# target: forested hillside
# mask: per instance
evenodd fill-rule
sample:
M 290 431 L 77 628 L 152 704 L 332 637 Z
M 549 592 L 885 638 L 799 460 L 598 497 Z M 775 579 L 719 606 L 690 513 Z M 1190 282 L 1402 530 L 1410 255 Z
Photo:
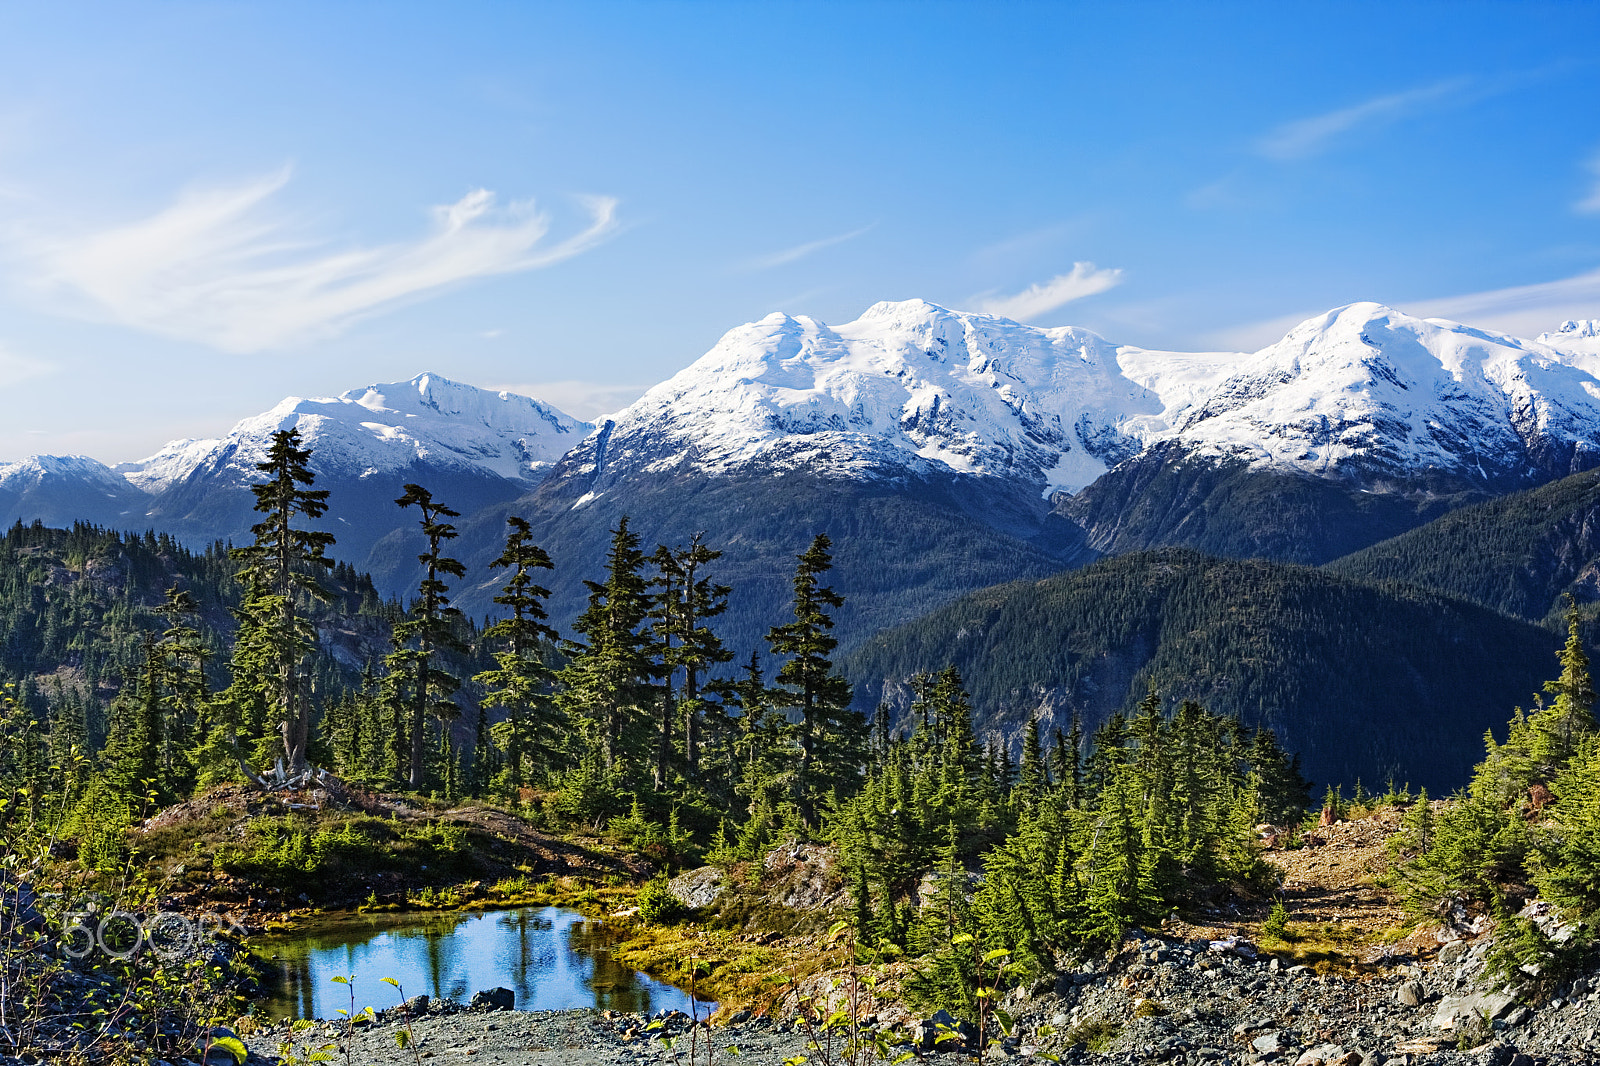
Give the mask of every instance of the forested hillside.
M 1089 546 L 1108 555 L 1166 547 L 1184 547 L 1218 555 L 1317 565 L 1403 532 L 1483 495 L 1453 485 L 1412 492 L 1374 491 L 1361 483 L 1256 467 L 1244 461 L 1210 461 L 1194 458 L 1175 445 L 1159 444 L 1113 469 L 1077 494 L 1061 499 L 1056 510 L 1085 529 Z
M 227 649 L 238 627 L 234 613 L 241 599 L 237 563 L 220 544 L 202 552 L 190 552 L 165 534 L 124 534 L 80 523 L 67 530 L 16 524 L 0 536 L 0 683 L 13 683 L 18 701 L 39 719 L 77 723 L 91 751 L 105 744 L 109 702 L 137 677 L 146 660 L 145 642 L 158 638 L 170 623 L 160 614 L 168 589 L 178 589 L 193 600 L 192 618 L 210 687 L 225 685 Z M 380 600 L 368 579 L 346 566 L 337 566 L 329 579 L 332 598 L 315 613 L 326 642 L 312 669 L 317 687 L 330 695 L 348 687 L 365 658 L 385 647 L 388 619 L 397 608 Z
M 1040 581 L 1009 584 L 973 594 L 916 622 L 877 635 L 848 659 L 845 670 L 857 686 L 857 706 L 870 708 L 883 699 L 902 712 L 908 700 L 907 678 L 955 664 L 971 691 L 980 732 L 1016 740 L 1031 715 L 1048 730 L 1069 728 L 1076 714 L 1090 730 L 1118 711 L 1131 710 L 1152 683 L 1170 700 L 1195 699 L 1211 711 L 1273 728 L 1315 781 L 1381 786 L 1391 778 L 1443 792 L 1460 785 L 1479 753 L 1485 728 L 1503 723 L 1507 706 L 1528 705 L 1550 668 L 1558 640 L 1550 631 L 1447 596 L 1399 586 L 1381 587 L 1307 568 L 1256 561 L 1220 560 L 1177 548 L 1120 556 Z
M 835 617 L 834 636 L 848 649 L 882 628 L 912 619 L 967 592 L 1005 581 L 1044 576 L 1095 557 L 1071 523 L 1047 514 L 1036 494 L 971 479 L 941 477 L 855 480 L 826 478 L 798 470 L 777 476 L 675 474 L 578 502 L 587 485 L 549 484 L 534 496 L 462 519 L 458 554 L 472 570 L 458 601 L 476 616 L 492 611 L 496 584 L 483 569 L 499 550 L 508 514 L 524 515 L 556 566 L 548 577 L 550 617 L 565 626 L 583 610 L 587 593 L 583 583 L 606 550 L 613 529 L 623 516 L 646 545 L 684 546 L 696 534 L 723 553 L 717 564 L 718 579 L 733 588 L 717 631 L 742 662 L 753 651 L 765 652 L 764 636 L 788 598 L 788 563 L 818 532 L 828 535 L 834 547 L 834 582 L 849 595 Z M 406 528 L 380 543 L 373 556 L 379 583 L 403 586 L 415 580 L 415 532 Z
M 1571 590 L 1582 603 L 1600 596 L 1600 574 L 1594 565 L 1600 554 L 1600 471 L 1590 470 L 1532 489 L 1460 509 L 1417 528 L 1327 564 L 1328 571 L 1357 579 L 1404 582 L 1469 599 L 1514 616 L 1532 620 L 1550 619 L 1558 612 L 1560 595 Z

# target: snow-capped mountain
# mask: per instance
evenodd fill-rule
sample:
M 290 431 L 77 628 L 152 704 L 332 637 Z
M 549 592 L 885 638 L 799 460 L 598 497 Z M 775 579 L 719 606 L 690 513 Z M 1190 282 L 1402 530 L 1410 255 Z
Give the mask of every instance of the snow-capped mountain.
M 713 474 L 737 470 L 808 471 L 846 477 L 936 472 L 1026 483 L 1045 495 L 1077 492 L 1116 465 L 1158 444 L 1164 453 L 1287 473 L 1370 481 L 1449 480 L 1485 489 L 1560 475 L 1600 461 L 1600 344 L 1592 324 L 1571 323 L 1533 342 L 1438 320 L 1421 320 L 1375 303 L 1353 304 L 1306 321 L 1277 343 L 1257 353 L 1175 353 L 1115 345 L 1090 331 L 1068 327 L 1041 330 L 989 315 L 960 313 L 915 300 L 874 305 L 858 320 L 833 328 L 810 318 L 776 314 L 728 332 L 710 352 L 608 421 L 564 460 L 555 477 L 586 485 L 583 503 L 634 478 L 687 470 Z
M 82 517 L 115 525 L 162 528 L 193 541 L 243 536 L 253 520 L 249 488 L 273 430 L 296 424 L 313 452 L 319 486 L 334 491 L 329 515 L 343 556 L 372 567 L 390 591 L 410 586 L 408 527 L 391 502 L 405 481 L 426 483 L 478 533 L 462 554 L 490 552 L 512 504 L 544 525 L 551 550 L 587 560 L 624 513 L 647 540 L 671 543 L 701 529 L 770 546 L 794 528 L 828 529 L 838 508 L 875 508 L 873 522 L 894 518 L 954 544 L 984 527 L 1040 566 L 1082 558 L 1085 544 L 1103 552 L 1167 544 L 1315 562 L 1373 542 L 1465 501 L 1539 483 L 1600 462 L 1600 321 L 1573 321 L 1530 341 L 1360 302 L 1314 317 L 1258 353 L 1180 353 L 1119 345 L 1083 328 L 1038 328 L 914 300 L 877 304 L 842 326 L 779 313 L 729 331 L 709 352 L 596 428 L 529 398 L 477 389 L 427 374 L 326 399 L 289 399 L 217 439 L 176 441 L 147 459 L 110 468 L 84 458 L 30 460 L 0 468 L 0 521 Z M 789 527 L 754 534 L 753 513 L 788 515 Z M 872 526 L 880 556 L 898 533 Z
M 114 468 L 146 492 L 158 493 L 204 470 L 210 477 L 226 472 L 246 482 L 256 480 L 255 464 L 264 460 L 273 432 L 295 426 L 315 455 L 314 469 L 320 474 L 367 477 L 391 473 L 421 464 L 532 483 L 592 427 L 537 400 L 510 392 L 490 392 L 425 372 L 406 382 L 369 385 L 330 399 L 287 398 L 266 413 L 241 421 L 223 439 L 175 441 L 148 459 Z
M 450 486 L 439 495 L 458 509 L 474 509 L 527 492 L 538 483 L 555 461 L 593 427 L 537 400 L 506 392 L 491 392 L 425 373 L 405 382 L 369 385 L 331 398 L 288 398 L 264 414 L 243 420 L 222 438 L 174 441 L 146 459 L 110 467 L 85 457 L 35 457 L 0 468 L 0 520 L 88 521 L 126 528 L 158 527 L 193 543 L 242 538 L 255 518 L 248 486 L 260 478 L 254 465 L 264 460 L 273 432 L 296 426 L 310 450 L 318 487 L 331 489 L 343 504 L 331 517 L 345 558 L 358 559 L 395 525 L 392 502 L 407 481 Z
M 867 477 L 887 473 L 951 474 L 1022 482 L 1042 494 L 1079 489 L 1171 427 L 1171 418 L 1193 404 L 1198 384 L 1219 378 L 1236 356 L 1162 353 L 1115 345 L 1087 330 L 1068 327 L 1039 329 L 990 315 L 964 313 L 915 300 L 876 304 L 857 320 L 833 328 L 806 316 L 772 315 L 728 332 L 710 352 L 609 420 L 564 461 L 558 476 L 589 480 L 592 496 L 636 476 L 687 470 L 710 474 L 757 470 L 778 474 L 800 470 L 834 476 Z
M 1585 358 L 1544 341 L 1530 342 L 1441 320 L 1422 320 L 1374 303 L 1357 303 L 1308 320 L 1214 385 L 1206 398 L 1181 417 L 1172 436 L 1188 455 L 1246 462 L 1258 467 L 1312 474 L 1403 480 L 1446 476 L 1482 488 L 1498 482 L 1530 483 L 1593 466 L 1600 458 L 1600 381 Z
M 120 516 L 138 510 L 145 497 L 141 491 L 102 463 L 89 457 L 75 456 L 33 456 L 10 464 L 0 464 L 0 516 L 9 524 L 19 519 L 29 522 L 38 520 L 53 526 L 69 526 L 78 520 L 98 524 L 114 524 Z

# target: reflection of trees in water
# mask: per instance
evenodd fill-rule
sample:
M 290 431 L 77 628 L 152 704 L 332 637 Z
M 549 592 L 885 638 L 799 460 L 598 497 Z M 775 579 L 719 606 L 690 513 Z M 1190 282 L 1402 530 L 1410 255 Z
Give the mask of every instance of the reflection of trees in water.
M 569 950 L 592 963 L 592 973 L 587 983 L 593 991 L 595 1007 L 626 1012 L 647 1012 L 651 1010 L 651 996 L 649 990 L 641 986 L 637 972 L 618 963 L 612 958 L 611 947 L 615 938 L 601 921 L 573 920 L 567 929 Z
M 327 980 L 337 974 L 362 976 L 357 996 L 366 1002 L 378 977 L 393 976 L 403 981 L 408 995 L 426 991 L 435 996 L 465 996 L 476 989 L 505 984 L 516 990 L 518 1008 L 535 1010 L 579 1006 L 590 1000 L 595 1008 L 649 1013 L 661 1005 L 681 1005 L 679 994 L 616 962 L 612 955 L 613 933 L 606 925 L 557 908 L 528 908 L 485 915 L 451 914 L 377 922 L 362 919 L 322 925 L 295 939 L 282 938 L 262 944 L 263 954 L 276 954 L 280 986 L 274 989 L 267 1007 L 276 1016 L 310 1017 L 348 1006 Z
M 554 968 L 557 960 L 553 939 L 554 921 L 528 909 L 503 913 L 495 924 L 515 939 L 514 951 L 507 953 L 508 960 L 519 1003 L 530 1004 L 537 1002 L 538 977 L 547 976 Z
M 421 940 L 424 946 L 425 968 L 432 996 L 461 999 L 468 994 L 467 982 L 462 978 L 450 979 L 449 971 L 455 968 L 457 952 L 462 946 L 456 936 L 457 928 L 468 920 L 468 916 L 439 916 L 440 920 L 430 921 L 421 929 L 413 933 L 397 935 L 397 939 Z
M 277 987 L 268 997 L 273 1008 L 286 1009 L 290 1018 L 313 1017 L 315 1013 L 314 995 L 315 991 L 314 967 L 310 953 L 306 952 L 287 956 L 279 956 L 276 961 L 275 980 Z M 280 1010 L 273 1010 L 275 1016 Z

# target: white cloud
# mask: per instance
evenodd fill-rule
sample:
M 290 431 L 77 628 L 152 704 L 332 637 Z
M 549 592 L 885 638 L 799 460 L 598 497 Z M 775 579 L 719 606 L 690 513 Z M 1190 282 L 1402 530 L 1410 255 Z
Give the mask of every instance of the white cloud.
M 608 384 L 571 380 L 530 384 L 500 384 L 487 387 L 498 391 L 502 390 L 528 396 L 552 405 L 558 409 L 580 419 L 591 422 L 616 413 L 642 396 L 650 386 Z
M 52 373 L 56 368 L 52 365 L 39 360 L 21 355 L 0 344 L 0 386 L 9 386 Z
M 1255 352 L 1281 339 L 1298 324 L 1330 308 L 1305 310 L 1304 311 L 1217 329 L 1203 335 L 1202 343 L 1217 349 L 1247 353 Z
M 976 301 L 977 309 L 983 312 L 1022 321 L 1047 313 L 1067 303 L 1106 291 L 1121 283 L 1123 271 L 1115 268 L 1099 269 L 1091 262 L 1075 262 L 1071 272 L 1057 276 L 1044 283 L 1035 284 L 1020 293 L 1011 296 L 982 298 Z
M 788 264 L 806 257 L 818 251 L 846 242 L 862 235 L 874 228 L 875 223 L 853 231 L 805 243 L 777 252 L 751 259 L 742 265 L 748 270 L 764 270 Z
M 466 280 L 547 266 L 590 249 L 614 229 L 616 200 L 595 197 L 582 200 L 588 219 L 579 233 L 549 244 L 550 219 L 525 202 L 497 208 L 493 192 L 477 189 L 454 203 L 433 208 L 430 232 L 410 242 L 329 251 L 322 242 L 294 238 L 289 219 L 269 203 L 290 179 L 287 169 L 239 185 L 188 190 L 166 209 L 134 223 L 83 234 L 50 236 L 25 242 L 24 253 L 35 283 L 67 299 L 79 310 L 157 334 L 197 341 L 226 351 L 252 352 L 336 333 L 357 319 Z
M 1564 320 L 1600 317 L 1600 268 L 1580 275 L 1548 282 L 1415 302 L 1404 309 L 1409 313 L 1425 317 L 1447 319 L 1527 338 L 1556 329 Z
M 1391 306 L 1416 317 L 1445 319 L 1526 339 L 1557 328 L 1564 320 L 1600 317 L 1600 269 L 1563 279 L 1476 293 L 1412 301 Z M 1302 321 L 1332 309 L 1326 307 L 1222 329 L 1206 337 L 1209 342 L 1243 351 L 1255 351 L 1277 341 Z
M 1593 178 L 1593 186 L 1587 196 L 1575 205 L 1576 210 L 1583 213 L 1600 213 L 1600 152 L 1598 152 L 1587 162 L 1587 168 Z
M 1322 151 L 1339 135 L 1363 127 L 1368 127 L 1402 118 L 1462 94 L 1469 86 L 1468 79 L 1456 78 L 1412 90 L 1379 96 L 1346 108 L 1289 122 L 1279 126 L 1257 142 L 1257 151 L 1268 158 L 1283 160 L 1306 158 Z

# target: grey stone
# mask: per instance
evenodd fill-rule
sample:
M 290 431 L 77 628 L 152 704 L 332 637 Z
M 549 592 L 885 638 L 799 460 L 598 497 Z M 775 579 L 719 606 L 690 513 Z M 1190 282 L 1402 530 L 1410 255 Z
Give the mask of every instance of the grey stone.
M 470 1009 L 477 1010 L 510 1010 L 514 1008 L 515 995 L 512 990 L 502 987 L 475 992 L 470 1001 Z
M 1444 944 L 1438 952 L 1437 961 L 1442 966 L 1452 966 L 1461 960 L 1469 951 L 1469 946 L 1465 941 L 1455 940 Z
M 1300 1055 L 1296 1062 L 1296 1066 L 1329 1066 L 1344 1056 L 1345 1052 L 1342 1046 L 1331 1044 L 1323 1044 L 1309 1049 Z
M 418 994 L 406 1000 L 404 1004 L 405 1010 L 408 1015 L 415 1016 L 426 1013 L 430 1004 L 430 997 L 425 994 Z
M 1270 1031 L 1259 1036 L 1250 1042 L 1252 1047 L 1256 1052 L 1263 1054 L 1275 1054 L 1283 1050 L 1283 1043 L 1282 1034 L 1276 1031 Z
M 1415 981 L 1408 981 L 1402 983 L 1395 991 L 1395 1000 L 1402 1005 L 1413 1007 L 1417 1006 L 1422 1002 L 1423 992 L 1421 985 Z
M 1503 991 L 1470 994 L 1446 998 L 1441 1002 L 1434 1019 L 1434 1024 L 1440 1028 L 1454 1028 L 1459 1020 L 1477 1015 L 1492 1020 L 1505 1016 L 1515 1004 L 1514 994 Z

